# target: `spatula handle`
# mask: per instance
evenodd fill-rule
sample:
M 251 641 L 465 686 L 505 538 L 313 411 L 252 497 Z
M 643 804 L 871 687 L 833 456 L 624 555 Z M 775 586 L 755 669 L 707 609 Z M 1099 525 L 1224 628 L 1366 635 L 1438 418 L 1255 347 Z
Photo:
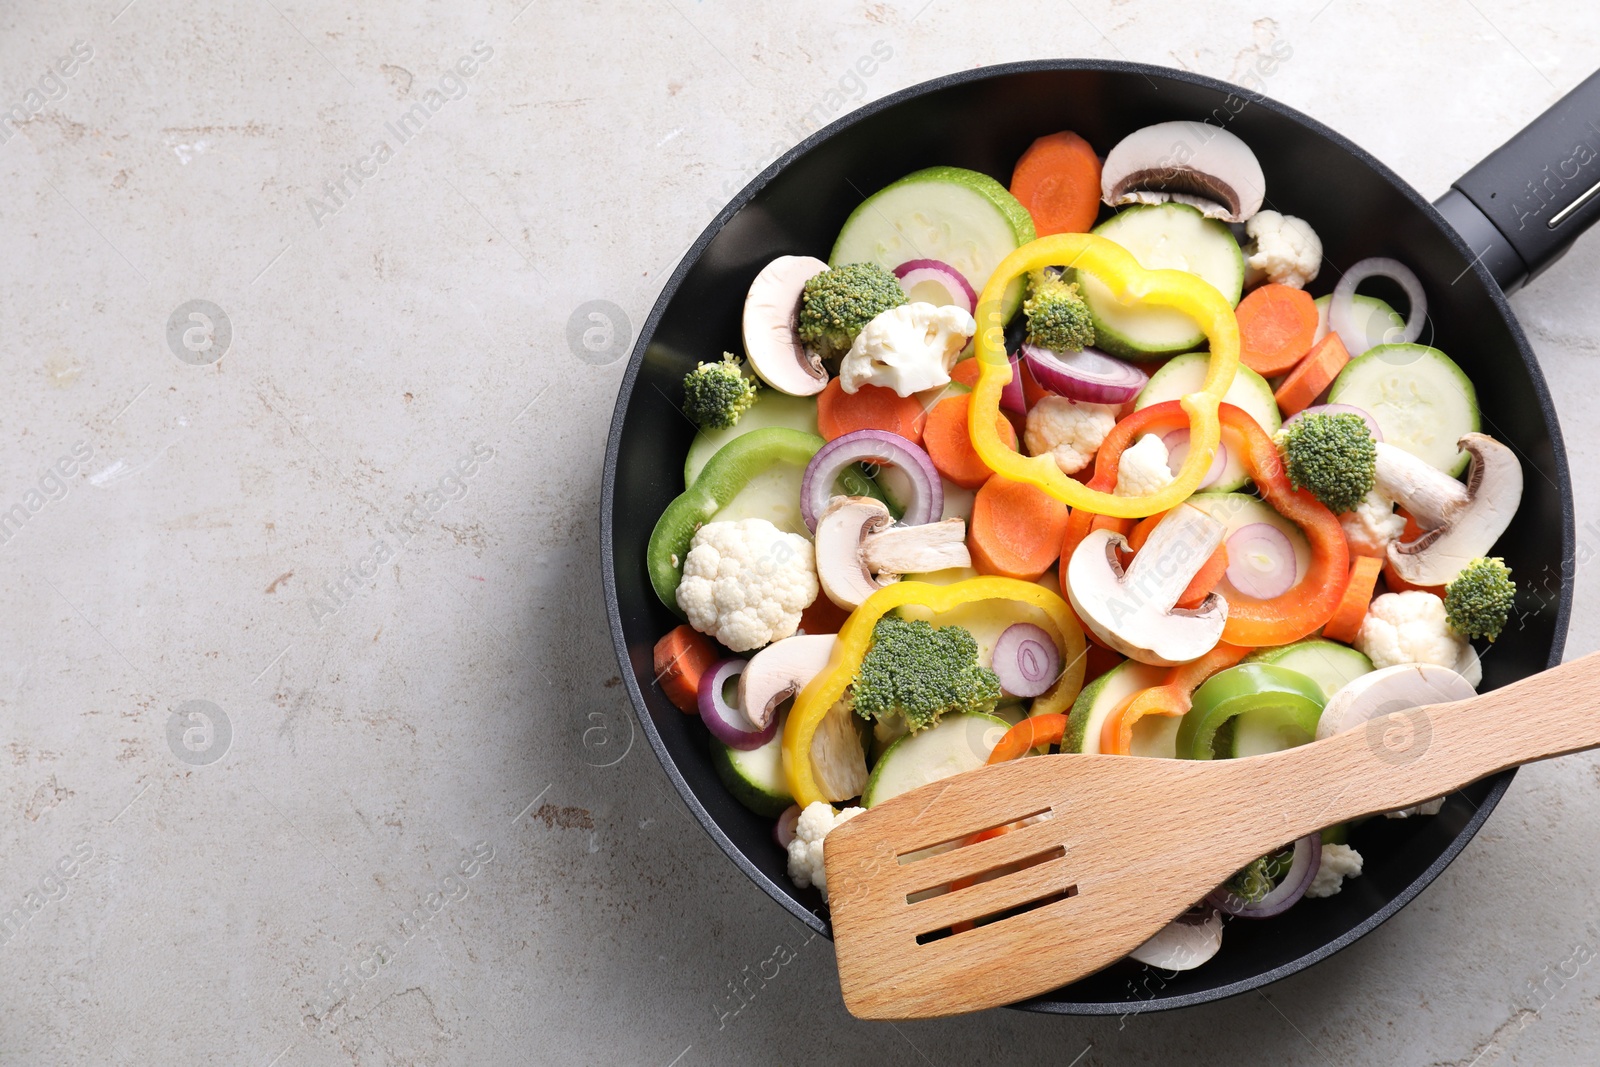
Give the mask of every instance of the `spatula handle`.
M 1378 719 L 1325 740 L 1266 758 L 1295 783 L 1294 796 L 1284 798 L 1286 819 L 1297 835 L 1352 818 L 1408 806 L 1452 791 L 1505 768 L 1600 746 L 1600 653 L 1594 653 L 1469 700 L 1415 708 Z

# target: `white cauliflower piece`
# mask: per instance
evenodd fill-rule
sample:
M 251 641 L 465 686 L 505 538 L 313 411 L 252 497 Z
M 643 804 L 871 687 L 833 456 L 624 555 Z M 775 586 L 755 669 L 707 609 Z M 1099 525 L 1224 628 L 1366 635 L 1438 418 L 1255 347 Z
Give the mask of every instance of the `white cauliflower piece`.
M 1246 222 L 1246 231 L 1251 240 L 1246 248 L 1247 264 L 1252 272 L 1260 272 L 1270 282 L 1301 289 L 1318 276 L 1323 251 L 1320 239 L 1308 223 L 1301 219 L 1271 210 L 1262 210 Z
M 1369 657 L 1376 669 L 1411 663 L 1429 663 L 1457 670 L 1474 688 L 1482 682 L 1481 665 L 1469 642 L 1449 627 L 1443 600 L 1433 593 L 1413 590 L 1381 595 L 1373 601 L 1356 637 L 1355 647 Z
M 717 521 L 702 526 L 693 537 L 677 591 L 677 603 L 695 629 L 711 636 L 733 651 L 749 651 L 796 633 L 802 612 L 816 599 L 820 588 L 814 567 L 813 545 L 805 537 L 781 531 L 767 519 L 754 518 L 736 521 Z
M 867 810 L 860 807 L 849 807 L 837 812 L 827 802 L 815 801 L 805 807 L 797 820 L 793 837 L 787 847 L 787 867 L 789 876 L 797 887 L 804 888 L 816 885 L 826 902 L 828 896 L 824 858 L 824 839 L 832 829 Z
M 1356 877 L 1362 873 L 1363 859 L 1359 852 L 1345 844 L 1323 844 L 1321 852 L 1321 861 L 1310 885 L 1304 894 L 1308 897 L 1329 897 L 1339 893 L 1344 879 Z
M 1114 494 L 1120 496 L 1141 496 L 1160 491 L 1175 480 L 1170 467 L 1169 452 L 1161 438 L 1153 434 L 1146 434 L 1121 454 L 1118 470 L 1118 476 Z
M 1040 399 L 1027 413 L 1024 435 L 1024 443 L 1030 455 L 1051 455 L 1062 472 L 1069 475 L 1078 473 L 1089 465 L 1101 444 L 1116 423 L 1116 408 L 1102 404 L 1077 402 L 1059 396 L 1047 396 Z
M 852 395 L 867 384 L 893 389 L 900 397 L 949 384 L 949 370 L 977 328 L 975 319 L 962 308 L 917 302 L 895 307 L 876 316 L 864 326 L 840 363 L 839 376 L 842 390 Z
M 1370 492 L 1355 509 L 1338 517 L 1353 554 L 1383 557 L 1389 544 L 1401 538 L 1405 528 L 1405 520 L 1395 511 L 1393 502 L 1375 490 Z

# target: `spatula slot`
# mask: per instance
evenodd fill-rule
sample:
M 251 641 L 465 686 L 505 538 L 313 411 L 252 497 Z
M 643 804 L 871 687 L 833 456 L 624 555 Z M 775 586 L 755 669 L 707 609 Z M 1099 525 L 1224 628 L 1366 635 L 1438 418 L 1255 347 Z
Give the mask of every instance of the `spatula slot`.
M 976 872 L 970 876 L 960 880 L 959 884 L 944 884 L 922 888 L 906 895 L 906 902 L 910 904 L 971 886 L 995 880 L 1065 856 L 1065 847 L 1057 844 L 988 869 Z
M 1060 890 L 1050 892 L 1041 897 L 963 922 L 955 924 L 917 935 L 916 940 L 917 945 L 923 945 L 975 929 L 979 923 L 987 925 L 1044 908 L 1077 895 L 1078 887 L 1074 884 Z
M 1053 809 L 1048 807 L 1034 812 L 1009 817 L 999 822 L 974 828 L 955 837 L 943 840 L 896 855 L 897 861 L 902 867 L 976 843 L 995 832 L 1018 823 L 1027 821 L 1040 822 L 1054 818 Z

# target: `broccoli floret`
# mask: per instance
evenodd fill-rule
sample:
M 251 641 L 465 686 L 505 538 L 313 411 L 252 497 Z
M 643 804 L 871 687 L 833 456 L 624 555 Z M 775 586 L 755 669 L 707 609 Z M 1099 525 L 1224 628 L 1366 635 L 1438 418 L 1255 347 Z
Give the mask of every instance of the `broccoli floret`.
M 705 430 L 732 428 L 757 399 L 757 384 L 740 372 L 740 360 L 731 353 L 725 353 L 721 362 L 702 362 L 684 377 L 684 413 Z
M 1334 513 L 1339 514 L 1353 510 L 1373 488 L 1375 483 L 1376 444 L 1364 419 L 1356 413 L 1312 413 L 1296 420 L 1281 435 L 1288 475 L 1295 488 L 1306 488 Z
M 1493 642 L 1503 630 L 1514 602 L 1516 589 L 1510 570 L 1500 558 L 1480 558 L 1468 564 L 1447 586 L 1445 600 L 1447 620 L 1451 628 L 1469 639 L 1483 637 Z
M 1023 303 L 1027 322 L 1027 340 L 1031 344 L 1059 352 L 1078 351 L 1095 343 L 1095 332 L 1090 312 L 1076 282 L 1067 282 L 1054 270 L 1043 269 L 1030 272 L 1030 297 Z
M 856 713 L 865 719 L 882 721 L 901 714 L 911 733 L 933 726 L 945 712 L 991 712 L 1002 694 L 996 673 L 977 664 L 977 645 L 971 632 L 959 626 L 934 627 L 924 620 L 910 621 L 886 615 L 874 626 L 873 643 L 855 675 L 851 698 Z
M 801 341 L 824 359 L 834 359 L 845 355 L 863 327 L 879 314 L 908 303 L 905 292 L 891 272 L 874 263 L 855 263 L 834 267 L 811 278 L 805 283 L 802 293 L 796 332 Z
M 1287 849 L 1258 858 L 1234 874 L 1224 885 L 1225 890 L 1247 903 L 1255 903 L 1261 900 L 1276 887 L 1277 883 L 1286 875 L 1292 864 L 1293 850 Z

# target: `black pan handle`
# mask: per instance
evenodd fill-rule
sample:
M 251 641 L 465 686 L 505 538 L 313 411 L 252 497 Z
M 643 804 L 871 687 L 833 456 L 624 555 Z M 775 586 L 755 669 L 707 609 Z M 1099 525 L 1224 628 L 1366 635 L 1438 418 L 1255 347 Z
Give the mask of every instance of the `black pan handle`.
M 1563 255 L 1577 237 L 1600 219 L 1600 72 L 1596 72 L 1455 182 L 1434 205 L 1478 255 L 1504 290 L 1511 293 Z

